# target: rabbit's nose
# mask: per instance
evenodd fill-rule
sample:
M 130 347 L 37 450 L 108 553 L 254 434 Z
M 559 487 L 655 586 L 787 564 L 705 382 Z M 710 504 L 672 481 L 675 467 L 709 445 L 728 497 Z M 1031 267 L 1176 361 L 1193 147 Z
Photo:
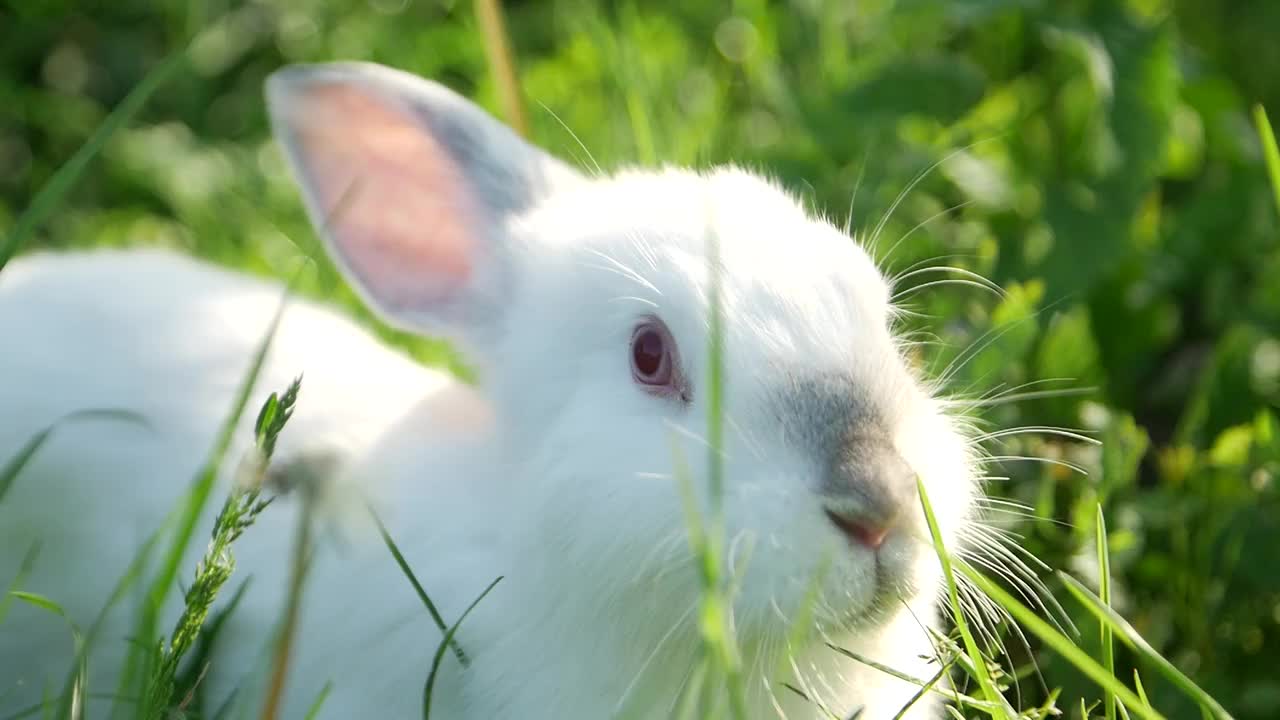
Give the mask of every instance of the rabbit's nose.
M 872 550 L 878 550 L 889 533 L 890 527 L 873 522 L 857 516 L 847 517 L 828 508 L 824 510 L 828 518 L 852 543 L 861 544 Z
M 874 550 L 881 546 L 891 530 L 916 502 L 917 490 L 914 471 L 886 441 L 862 441 L 851 444 L 826 479 L 823 495 L 824 511 L 833 524 L 852 541 Z

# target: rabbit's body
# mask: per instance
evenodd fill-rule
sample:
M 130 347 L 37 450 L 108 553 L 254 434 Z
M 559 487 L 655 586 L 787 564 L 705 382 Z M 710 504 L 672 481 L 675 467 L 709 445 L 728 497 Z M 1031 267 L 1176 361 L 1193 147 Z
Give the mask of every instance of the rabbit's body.
M 458 635 L 473 663 L 463 684 L 450 655 L 435 699 L 441 717 L 499 717 L 519 708 L 531 718 L 607 717 L 620 707 L 642 717 L 666 717 L 700 650 L 695 621 L 699 587 L 691 568 L 575 566 L 574 552 L 547 553 L 557 539 L 519 515 L 537 512 L 537 497 L 524 498 L 493 453 L 492 418 L 475 392 L 388 349 L 336 313 L 296 299 L 289 304 L 210 504 L 219 504 L 252 437 L 253 408 L 305 369 L 303 392 L 278 448 L 279 456 L 336 449 L 363 459 L 357 472 L 398 544 L 446 618 L 455 618 L 494 577 L 505 578 Z M 0 277 L 0 331 L 24 352 L 0 355 L 0 377 L 60 377 L 58 393 L 33 383 L 4 383 L 0 395 L 8 419 L 0 436 L 0 457 L 12 458 L 36 430 L 84 408 L 122 408 L 141 414 L 150 427 L 114 419 L 87 419 L 62 425 L 34 456 L 0 506 L 0 577 L 14 577 L 32 539 L 41 538 L 37 561 L 22 587 L 59 601 L 82 628 L 88 628 L 152 530 L 174 509 L 203 463 L 282 296 L 282 287 L 161 251 L 100 251 L 81 255 L 40 254 L 15 261 Z M 374 697 L 381 717 L 414 717 L 439 632 L 380 540 L 362 523 L 325 539 L 309 579 L 285 717 L 297 717 L 331 681 L 325 717 L 362 717 Z M 225 631 L 205 682 L 209 698 L 224 699 L 234 687 L 257 702 L 268 676 L 269 632 L 282 615 L 299 502 L 286 495 L 235 544 L 236 580 L 253 579 Z M 45 682 L 59 688 L 74 654 L 65 622 L 46 611 L 18 603 L 0 630 L 0 678 L 6 678 L 5 710 L 39 703 Z M 808 682 L 828 683 L 838 673 L 851 699 L 884 698 L 883 712 L 892 716 L 913 690 L 822 647 L 795 659 Z M 921 676 L 928 672 L 916 655 L 929 653 L 921 629 L 909 613 L 899 613 L 894 630 L 860 642 L 856 634 L 830 637 L 839 646 Z M 142 590 L 136 587 L 109 615 L 90 659 L 90 688 L 96 693 L 113 692 Z M 743 645 L 748 667 L 782 667 L 777 635 Z M 569 591 L 588 571 L 614 574 L 617 594 L 604 598 Z M 181 567 L 184 586 L 206 544 L 213 514 L 206 512 Z M 175 591 L 162 615 L 166 632 L 182 607 Z M 772 717 L 772 706 L 759 686 L 752 689 L 753 706 Z M 113 293 L 81 293 L 108 277 Z M 110 705 L 101 698 L 88 705 L 93 715 Z M 797 704 L 788 692 L 777 699 L 784 708 Z M 67 337 L 76 337 L 75 353 L 67 353 Z M 928 619 L 927 602 L 915 612 Z
M 303 372 L 302 393 L 277 455 L 287 459 L 336 446 L 343 461 L 325 490 L 330 510 L 358 512 L 370 499 L 448 622 L 497 576 L 505 578 L 468 618 L 457 636 L 472 664 L 446 656 L 432 711 L 445 718 L 667 718 L 699 659 L 699 575 L 689 549 L 679 479 L 683 467 L 703 508 L 710 502 L 707 331 L 713 296 L 707 238 L 718 238 L 724 327 L 724 507 L 727 559 L 735 577 L 733 614 L 752 717 L 893 717 L 919 689 L 838 653 L 828 643 L 922 679 L 937 672 L 926 628 L 936 623 L 939 572 L 916 495 L 917 474 L 928 488 L 946 541 L 957 542 L 971 517 L 976 489 L 969 443 L 904 363 L 893 335 L 888 285 L 863 250 L 768 183 L 737 170 L 637 172 L 587 179 L 532 148 L 446 90 L 386 69 L 339 65 L 281 72 L 270 87 L 273 119 L 332 253 L 371 306 L 400 327 L 446 335 L 464 349 L 481 372 L 475 391 L 415 365 L 328 311 L 301 303 L 287 314 L 250 408 Z M 22 259 L 0 274 L 0 332 L 24 352 L 0 358 L 0 378 L 23 381 L 5 390 L 0 453 L 10 453 L 42 425 L 81 407 L 126 407 L 147 414 L 160 438 L 132 426 L 87 420 L 56 432 L 0 506 L 0 571 L 15 569 L 29 537 L 49 537 L 28 587 L 68 603 L 76 621 L 86 625 L 145 536 L 173 505 L 205 455 L 279 298 L 279 288 L 161 254 L 104 254 L 72 260 Z M 415 717 L 439 631 L 367 522 L 356 522 L 322 548 L 307 585 L 286 717 L 299 717 L 327 680 L 333 682 L 323 717 Z M 262 687 L 269 632 L 282 610 L 296 500 L 270 508 L 237 545 L 238 572 L 255 578 L 222 639 L 205 683 L 215 699 L 245 678 Z M 50 618 L 40 631 L 0 632 L 0 670 L 62 670 L 69 642 Z M 913 718 L 938 715 L 933 696 L 914 705 Z M 97 642 L 124 651 L 119 623 Z M 184 567 L 187 575 L 207 533 L 207 522 Z M 237 442 L 250 441 L 248 416 Z

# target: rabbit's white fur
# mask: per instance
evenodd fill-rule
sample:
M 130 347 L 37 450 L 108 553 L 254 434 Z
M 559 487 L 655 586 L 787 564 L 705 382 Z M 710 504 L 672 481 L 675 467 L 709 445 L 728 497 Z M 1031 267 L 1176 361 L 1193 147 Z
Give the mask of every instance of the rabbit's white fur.
M 442 88 L 386 69 L 340 65 L 288 72 L 273 90 L 273 111 L 319 227 L 334 209 L 332 181 L 314 177 L 328 146 L 294 127 L 309 83 L 331 83 L 426 110 L 424 157 L 447 164 L 424 175 L 453 200 L 416 219 L 418 232 L 457 232 L 471 272 L 411 282 L 419 258 L 368 257 L 359 222 L 325 228 L 325 241 L 370 304 L 399 326 L 441 332 L 463 346 L 481 374 L 474 390 L 403 358 L 334 312 L 300 300 L 290 303 L 232 454 L 251 441 L 252 408 L 303 372 L 298 410 L 282 436 L 280 458 L 336 447 L 346 460 L 325 497 L 348 511 L 371 500 L 445 618 L 452 621 L 497 576 L 505 577 L 460 628 L 458 638 L 472 665 L 446 657 L 433 708 L 437 717 L 666 718 L 698 658 L 698 576 L 686 540 L 674 448 L 689 466 L 693 486 L 706 500 L 708 236 L 719 238 L 725 342 L 725 512 L 729 559 L 735 570 L 734 614 L 752 717 L 828 717 L 782 684 L 794 685 L 842 718 L 863 707 L 865 720 L 891 718 L 919 689 L 831 650 L 827 642 L 924 679 L 937 672 L 925 628 L 936 624 L 939 573 L 917 500 L 910 503 L 877 553 L 850 541 L 824 515 L 823 480 L 837 443 L 880 432 L 925 484 L 949 542 L 969 520 L 977 490 L 967 441 L 905 364 L 892 333 L 887 283 L 860 247 L 768 182 L 744 171 L 634 171 L 584 178 L 538 152 Z M 68 256 L 31 254 L 0 272 L 0 458 L 10 457 L 37 429 L 80 407 L 125 407 L 144 413 L 152 427 L 89 418 L 59 427 L 0 503 L 0 579 L 11 577 L 34 538 L 43 542 L 25 587 L 58 600 L 86 628 L 144 539 L 174 506 L 199 467 L 280 298 L 280 287 L 159 251 L 99 251 Z M 364 522 L 325 536 L 307 585 L 285 717 L 298 717 L 330 680 L 322 717 L 415 717 L 439 632 L 375 533 Z M 237 576 L 254 578 L 222 637 L 205 682 L 210 697 L 260 698 L 271 631 L 282 609 L 297 502 L 287 497 L 270 508 L 236 545 Z M 42 681 L 60 689 L 72 648 L 57 618 L 17 605 L 0 627 L 0 710 L 38 699 Z M 627 346 L 637 319 L 651 314 L 668 325 L 693 392 L 690 402 L 646 393 L 632 379 Z M 90 690 L 112 690 L 136 598 L 127 598 L 95 643 Z M 787 641 L 811 594 L 814 614 L 796 646 Z M 206 516 L 183 568 L 185 582 L 212 521 Z M 410 212 L 367 193 L 368 213 Z M 937 717 L 936 701 L 918 701 L 911 717 Z M 176 618 L 177 598 L 170 597 L 164 622 Z

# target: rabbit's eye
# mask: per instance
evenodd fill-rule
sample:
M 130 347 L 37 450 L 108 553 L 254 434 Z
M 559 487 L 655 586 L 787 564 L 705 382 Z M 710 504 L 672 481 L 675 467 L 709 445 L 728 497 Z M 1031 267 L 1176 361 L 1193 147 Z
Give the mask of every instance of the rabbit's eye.
M 687 389 L 683 387 L 676 358 L 674 340 L 665 325 L 656 318 L 646 318 L 639 323 L 633 333 L 631 341 L 631 362 L 633 378 L 648 390 L 664 395 L 673 394 L 678 395 L 687 400 Z
M 656 385 L 666 384 L 670 378 L 670 363 L 665 339 L 657 327 L 649 324 L 637 329 L 632 341 L 632 355 L 633 367 L 637 379 L 647 384 Z

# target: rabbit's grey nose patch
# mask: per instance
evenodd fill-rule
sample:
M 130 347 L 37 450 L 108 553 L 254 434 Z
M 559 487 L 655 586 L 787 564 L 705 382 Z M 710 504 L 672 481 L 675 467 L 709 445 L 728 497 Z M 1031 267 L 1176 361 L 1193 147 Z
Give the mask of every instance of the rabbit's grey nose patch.
M 851 437 L 823 478 L 822 494 L 828 510 L 851 522 L 855 522 L 865 528 L 887 528 L 913 507 L 917 497 L 917 488 L 913 471 L 886 439 L 875 437 L 856 437 Z
M 889 420 L 852 377 L 838 372 L 791 379 L 782 396 L 782 423 L 789 442 L 814 458 L 813 468 L 819 473 L 814 486 L 829 520 L 851 540 L 874 549 L 879 546 L 896 520 L 911 511 L 917 497 L 915 475 L 912 469 L 893 447 Z

